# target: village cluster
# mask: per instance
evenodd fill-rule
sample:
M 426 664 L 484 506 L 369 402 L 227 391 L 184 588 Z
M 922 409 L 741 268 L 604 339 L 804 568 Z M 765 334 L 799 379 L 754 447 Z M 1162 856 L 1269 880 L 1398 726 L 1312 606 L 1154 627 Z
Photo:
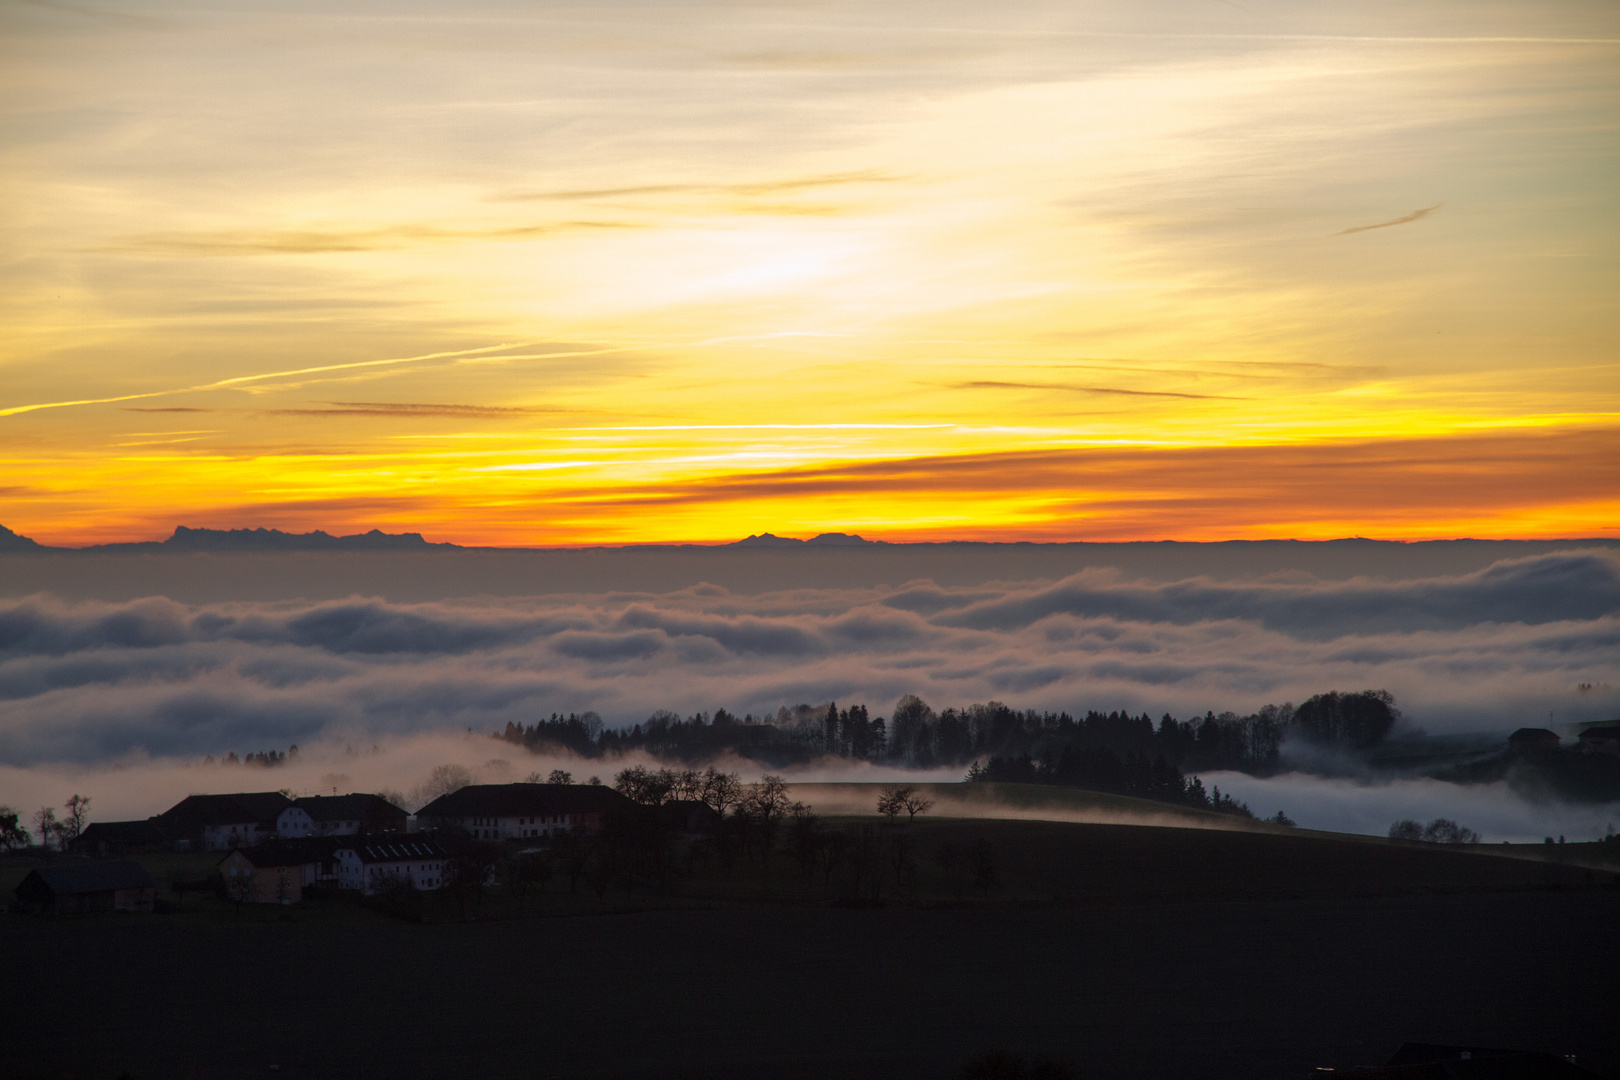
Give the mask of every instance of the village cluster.
M 126 856 L 165 850 L 222 852 L 218 884 L 234 901 L 265 904 L 296 904 L 311 887 L 355 890 L 367 896 L 398 889 L 436 890 L 448 885 L 456 857 L 475 843 L 503 843 L 541 846 L 562 835 L 593 835 L 601 830 L 609 814 L 630 802 L 613 788 L 595 784 L 518 783 L 468 786 L 435 799 L 412 816 L 380 796 L 362 793 L 291 798 L 280 791 L 189 796 L 166 812 L 145 820 L 93 823 L 84 828 L 73 848 L 92 859 L 37 868 L 17 887 L 17 899 L 27 908 L 64 914 L 102 910 L 153 911 L 158 887 L 140 863 Z

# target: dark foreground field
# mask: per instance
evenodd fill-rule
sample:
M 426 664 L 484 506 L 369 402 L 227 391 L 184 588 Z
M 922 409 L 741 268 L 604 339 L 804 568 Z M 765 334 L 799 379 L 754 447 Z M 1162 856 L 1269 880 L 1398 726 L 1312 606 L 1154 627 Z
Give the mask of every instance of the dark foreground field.
M 1306 1078 L 1318 1067 L 1382 1062 L 1403 1040 L 1504 1045 L 1576 1054 L 1612 1070 L 1620 1002 L 1620 892 L 1611 873 L 1479 854 L 1334 838 L 1029 822 L 935 822 L 914 831 L 917 847 L 983 834 L 999 853 L 1003 884 L 955 904 L 942 880 L 914 904 L 893 891 L 880 907 L 833 907 L 792 886 L 785 859 L 769 889 L 744 862 L 735 875 L 695 879 L 662 910 L 518 919 L 496 889 L 474 921 L 404 922 L 351 905 L 242 912 L 197 897 L 183 913 L 55 921 L 0 917 L 0 1077 L 173 1078 L 745 1077 L 954 1078 L 968 1059 L 995 1048 L 1069 1059 L 1083 1078 Z M 530 911 L 580 911 L 596 901 L 555 882 Z M 610 894 L 605 909 L 635 900 Z
M 355 928 L 256 925 L 227 932 L 125 922 L 52 933 L 7 931 L 4 946 L 5 1075 L 99 1077 L 421 1077 L 953 1077 L 968 1057 L 997 1046 L 1069 1057 L 1090 1077 L 1307 1077 L 1315 1066 L 1381 1062 L 1403 1040 L 1519 1045 L 1589 1055 L 1614 1048 L 1620 925 L 1615 895 L 1586 891 L 1363 900 L 955 911 L 758 908 L 429 926 L 383 923 Z

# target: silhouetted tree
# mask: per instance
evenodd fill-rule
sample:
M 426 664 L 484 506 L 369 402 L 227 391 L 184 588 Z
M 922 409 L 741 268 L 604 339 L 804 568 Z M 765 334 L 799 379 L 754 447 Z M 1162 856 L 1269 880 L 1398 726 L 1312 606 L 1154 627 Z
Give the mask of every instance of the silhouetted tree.
M 1293 717 L 1293 724 L 1305 737 L 1320 744 L 1359 750 L 1367 749 L 1380 743 L 1401 717 L 1388 691 L 1368 691 L 1357 693 L 1331 692 L 1315 696 L 1300 704 Z
M 881 788 L 877 804 L 877 811 L 888 818 L 892 822 L 896 820 L 899 814 L 905 810 L 905 800 L 914 789 L 914 785 L 892 785 L 885 785 Z
M 1449 819 L 1437 818 L 1430 822 L 1424 827 L 1422 839 L 1427 842 L 1450 844 L 1477 844 L 1481 838 L 1478 833 Z
M 21 821 L 19 812 L 8 806 L 0 805 L 0 849 L 7 849 L 28 847 L 30 838 L 28 831 Z
M 60 826 L 54 807 L 41 807 L 33 816 L 34 829 L 40 835 L 40 847 L 46 851 L 50 850 L 54 841 L 58 840 L 60 836 Z
M 91 802 L 90 798 L 74 793 L 65 804 L 65 813 L 59 824 L 61 843 L 65 849 L 75 843 L 82 834 L 88 822 L 88 808 Z
M 701 778 L 697 797 L 719 815 L 724 816 L 728 810 L 739 802 L 743 794 L 739 776 L 735 773 L 728 773 L 711 766 L 706 769 Z

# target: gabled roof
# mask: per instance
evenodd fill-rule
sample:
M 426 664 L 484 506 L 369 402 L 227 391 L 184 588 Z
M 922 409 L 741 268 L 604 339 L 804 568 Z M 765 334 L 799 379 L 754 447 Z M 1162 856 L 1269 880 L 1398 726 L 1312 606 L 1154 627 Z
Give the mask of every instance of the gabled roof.
M 79 840 L 84 843 L 101 842 L 119 844 L 163 844 L 168 842 L 168 836 L 154 818 L 130 821 L 95 822 L 88 825 L 80 835 Z
M 313 821 L 365 821 L 373 818 L 392 816 L 403 818 L 407 816 L 405 811 L 377 795 L 366 793 L 353 793 L 340 796 L 307 796 L 293 801 L 291 805 L 306 812 Z
M 1560 737 L 1554 732 L 1548 729 L 1524 727 L 1514 731 L 1508 738 L 1509 743 L 1544 742 L 1556 743 L 1561 741 Z
M 472 785 L 436 799 L 418 811 L 418 817 L 458 820 L 473 817 L 559 816 L 568 814 L 603 813 L 631 805 L 629 800 L 611 788 L 601 785 L 576 785 L 516 783 L 501 785 Z
M 1605 725 L 1589 728 L 1580 733 L 1579 739 L 1583 741 L 1597 741 L 1620 740 L 1620 724 L 1609 724 Z
M 239 853 L 257 868 L 263 868 L 333 862 L 342 837 L 309 837 L 273 840 L 251 847 L 238 848 L 224 858 Z
M 182 830 L 207 826 L 251 823 L 272 826 L 279 813 L 292 804 L 292 800 L 278 791 L 210 795 L 191 795 L 155 819 L 166 828 Z
M 52 895 L 82 894 L 155 887 L 155 882 L 140 864 L 132 860 L 110 860 L 40 867 L 31 872 L 18 887 L 19 896 L 26 890 L 35 892 L 40 885 Z
M 334 838 L 350 842 L 336 844 L 337 851 L 353 851 L 363 864 L 406 861 L 428 858 L 448 858 L 448 852 L 435 840 L 419 836 L 403 836 L 398 838 Z

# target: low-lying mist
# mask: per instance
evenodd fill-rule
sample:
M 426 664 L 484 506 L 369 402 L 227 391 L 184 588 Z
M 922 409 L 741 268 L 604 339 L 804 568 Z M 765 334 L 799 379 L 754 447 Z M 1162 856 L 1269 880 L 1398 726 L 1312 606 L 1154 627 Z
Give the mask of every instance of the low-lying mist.
M 61 806 L 72 793 L 91 797 L 91 821 L 140 819 L 162 812 L 189 794 L 281 790 L 297 795 L 367 791 L 383 793 L 413 811 L 435 794 L 433 783 L 446 767 L 475 783 L 510 783 L 566 771 L 577 784 L 595 777 L 609 784 L 617 772 L 636 764 L 656 768 L 668 764 L 641 754 L 591 759 L 562 752 L 533 752 L 482 735 L 442 732 L 383 738 L 372 744 L 325 740 L 302 747 L 296 757 L 276 766 L 133 757 L 115 763 L 0 766 L 0 802 L 28 814 L 42 806 Z M 1384 836 L 1394 820 L 1451 818 L 1479 831 L 1486 841 L 1538 841 L 1548 835 L 1573 841 L 1598 839 L 1620 824 L 1620 804 L 1580 805 L 1530 799 L 1503 784 L 1465 786 L 1424 779 L 1347 779 L 1292 773 L 1263 779 L 1236 772 L 1206 772 L 1202 781 L 1244 801 L 1262 818 L 1283 809 L 1300 827 Z M 960 769 L 906 769 L 831 757 L 779 770 L 732 756 L 711 762 L 751 783 L 767 773 L 781 773 L 794 785 L 826 785 L 794 792 L 824 814 L 874 813 L 875 792 L 837 785 L 861 783 L 949 783 L 962 780 Z M 1207 828 L 1247 828 L 1244 819 L 1194 814 L 1167 804 L 1162 812 L 1130 813 L 1104 806 L 1077 808 L 1062 788 L 1049 788 L 1051 799 L 1013 803 L 980 797 L 975 785 L 961 784 L 959 793 L 941 794 L 931 812 L 938 815 Z
M 1235 772 L 1202 773 L 1202 780 L 1247 803 L 1258 815 L 1267 816 L 1281 809 L 1302 828 L 1385 836 L 1393 822 L 1405 819 L 1425 822 L 1444 817 L 1478 831 L 1485 841 L 1536 842 L 1549 836 L 1574 842 L 1600 839 L 1620 826 L 1620 803 L 1584 804 L 1531 798 L 1504 783 L 1465 785 L 1424 778 L 1344 778 L 1295 773 L 1263 778 Z
M 123 603 L 66 603 L 44 596 L 0 603 L 0 763 L 111 762 L 132 754 L 184 757 L 447 730 L 487 732 L 556 713 L 595 711 L 610 725 L 630 725 L 657 709 L 766 714 L 800 703 L 863 702 L 882 716 L 907 692 L 941 704 L 1000 699 L 1021 708 L 1192 714 L 1252 711 L 1266 702 L 1299 701 L 1327 689 L 1388 688 L 1415 724 L 1428 730 L 1510 730 L 1523 724 L 1608 718 L 1620 709 L 1620 559 L 1605 552 L 1571 552 L 1497 564 L 1479 573 L 1423 581 L 1127 582 L 1108 571 L 1087 571 L 1052 584 L 943 588 L 924 581 L 893 589 L 804 590 L 742 597 L 708 585 L 667 593 L 398 604 L 378 600 L 184 605 L 160 597 Z
M 743 595 L 707 584 L 671 592 L 393 603 L 379 599 L 183 604 L 161 597 L 124 602 L 65 602 L 46 595 L 0 602 L 0 804 L 57 806 L 75 789 L 93 797 L 95 818 L 146 817 L 193 790 L 383 790 L 409 796 L 436 766 L 454 762 L 486 780 L 515 780 L 556 767 L 607 779 L 632 758 L 557 763 L 486 735 L 558 713 L 594 711 L 611 727 L 644 721 L 656 709 L 776 715 L 783 706 L 865 703 L 878 718 L 909 692 L 941 705 L 1000 699 L 1020 709 L 1170 714 L 1249 713 L 1268 702 L 1300 701 L 1327 689 L 1387 688 L 1412 725 L 1437 735 L 1612 718 L 1620 709 L 1620 560 L 1609 551 L 1570 551 L 1498 563 L 1478 572 L 1412 581 L 1319 580 L 1294 572 L 1273 580 L 1153 582 L 1092 569 L 1049 583 L 801 589 Z M 1495 839 L 1590 834 L 1615 814 L 1532 803 L 1500 785 L 1468 788 L 1425 781 L 1234 776 L 1219 783 L 1265 817 L 1281 808 L 1301 824 L 1382 833 L 1396 817 L 1453 816 Z M 204 757 L 284 749 L 299 744 L 299 759 L 273 769 L 201 765 Z M 884 779 L 899 769 L 843 761 L 793 770 L 797 779 Z M 756 763 L 736 762 L 745 777 L 767 771 Z

